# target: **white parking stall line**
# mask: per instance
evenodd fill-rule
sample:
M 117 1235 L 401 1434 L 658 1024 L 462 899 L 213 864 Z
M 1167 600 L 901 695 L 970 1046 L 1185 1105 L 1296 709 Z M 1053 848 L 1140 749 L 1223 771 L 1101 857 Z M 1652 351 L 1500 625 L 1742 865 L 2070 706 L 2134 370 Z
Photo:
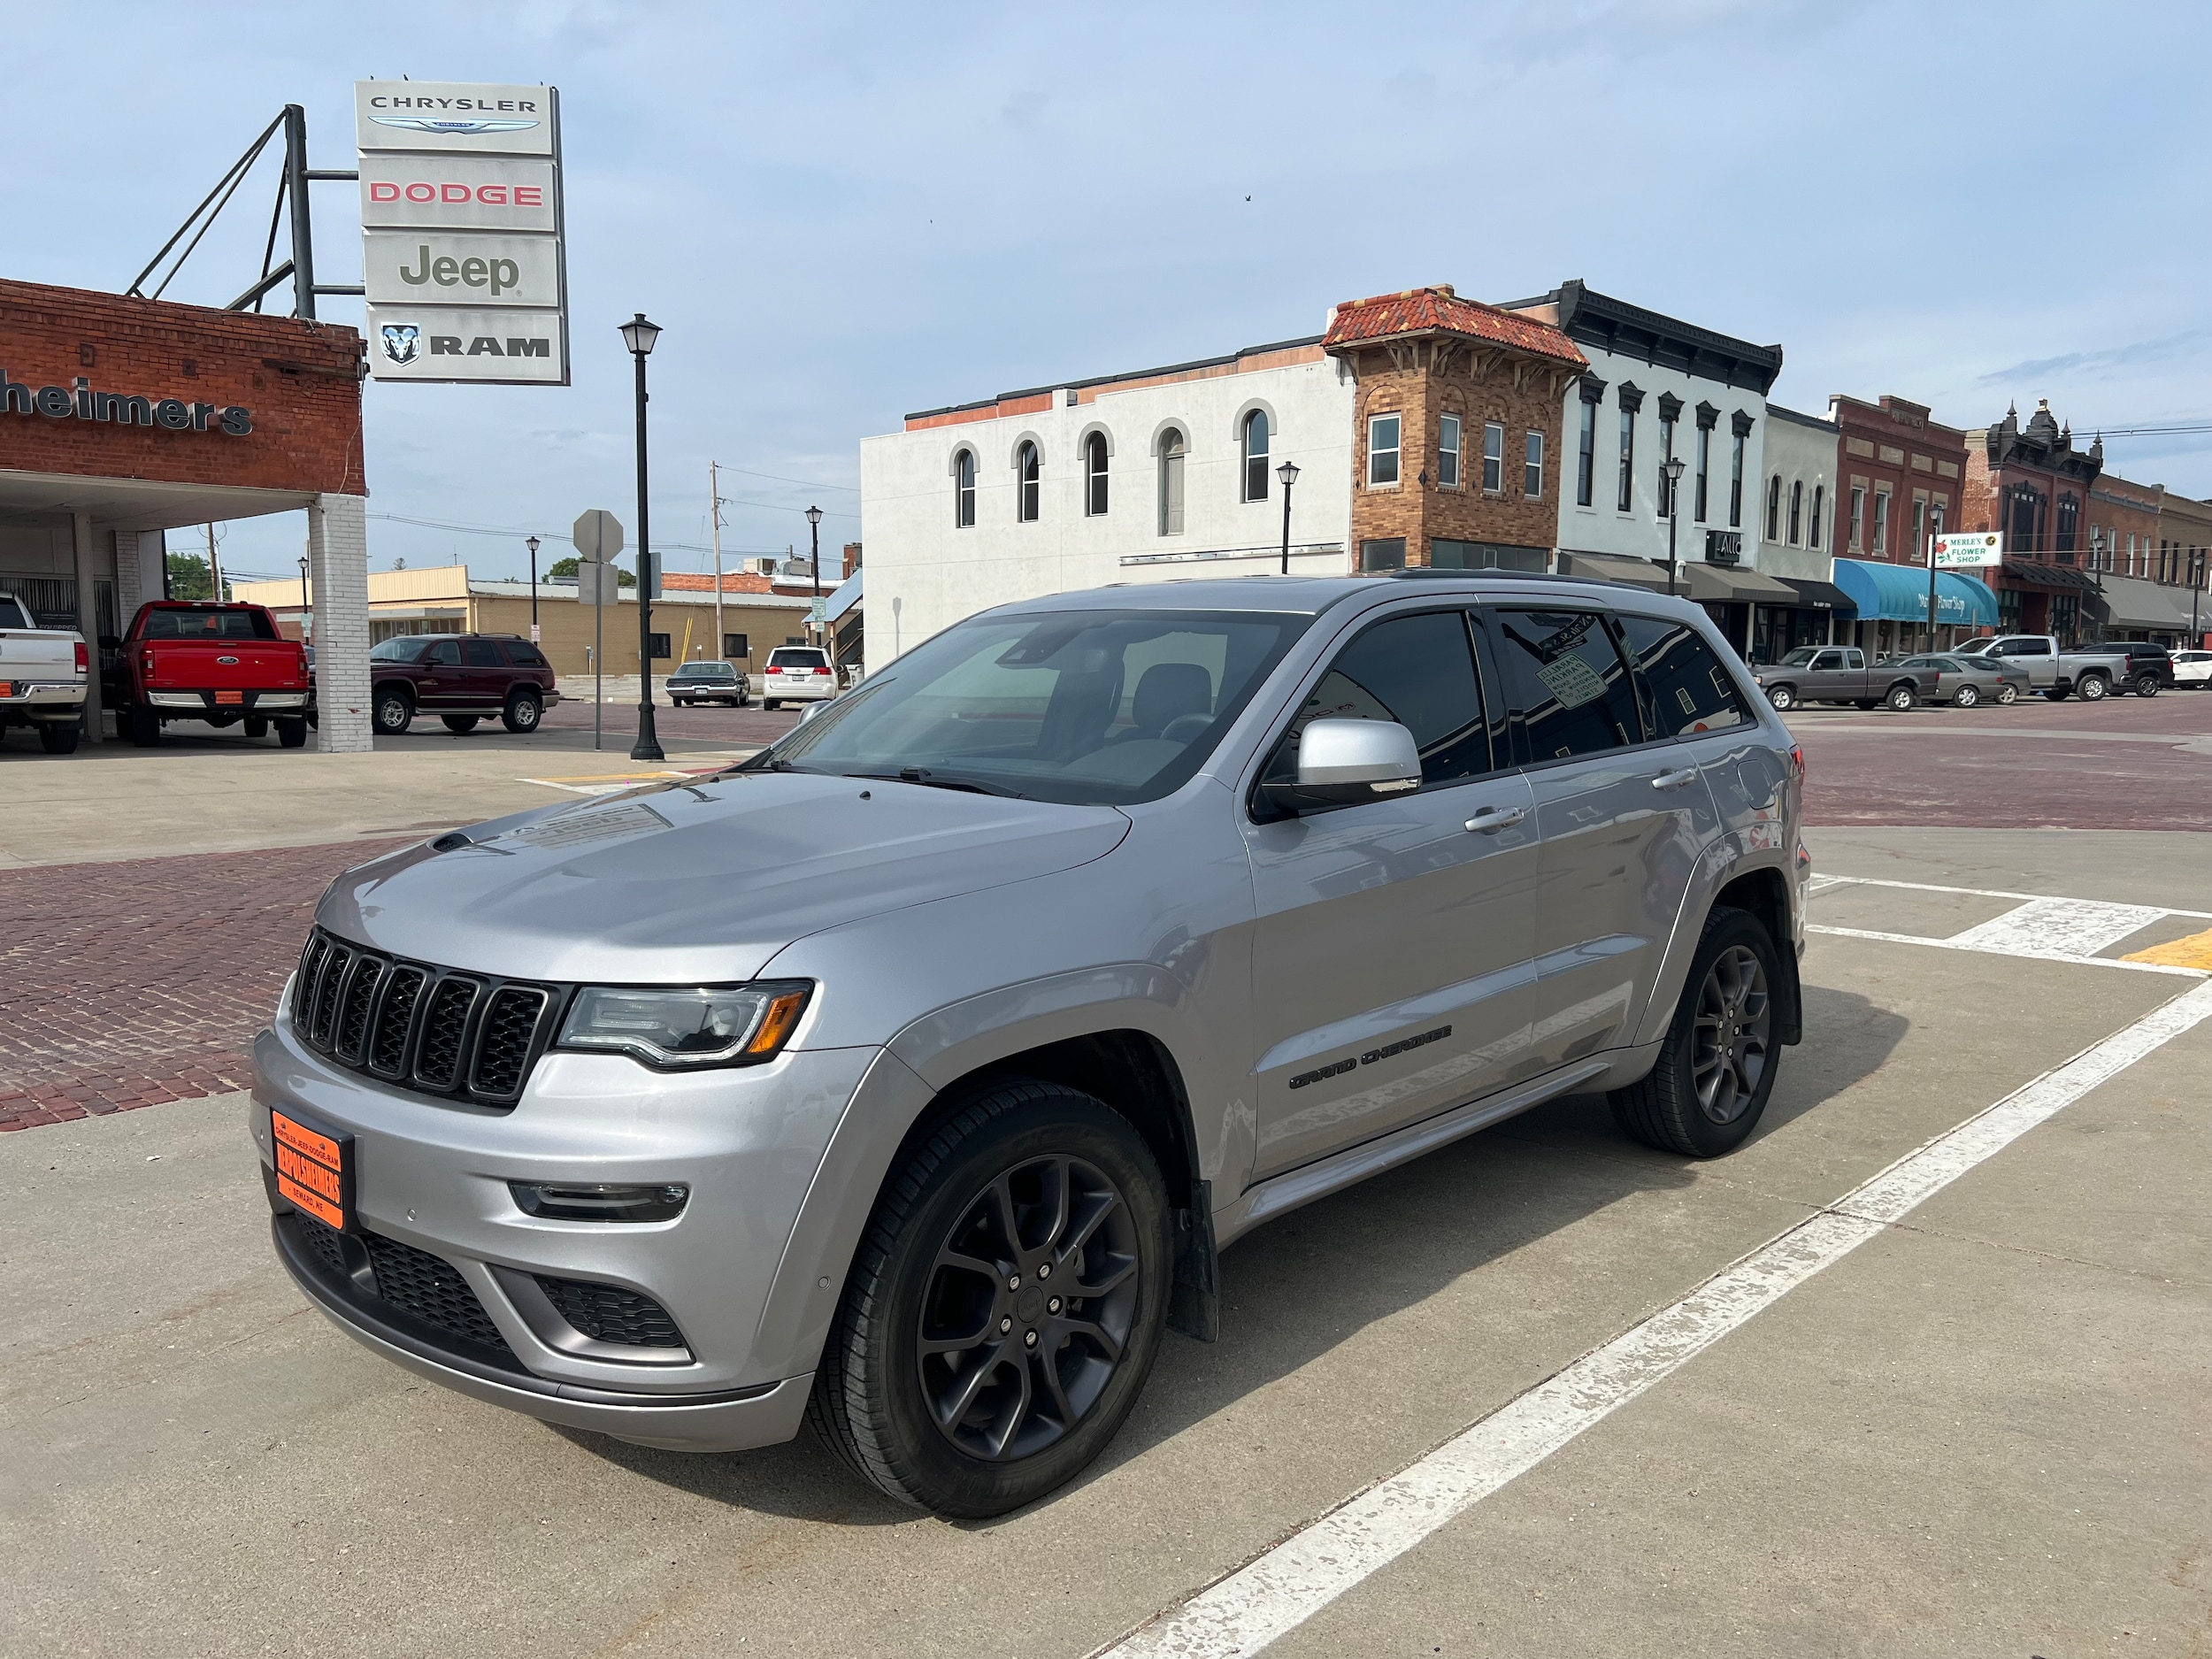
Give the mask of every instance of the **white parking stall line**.
M 1880 1233 L 2007 1145 L 2212 1015 L 2212 982 L 2197 985 L 1929 1142 L 1631 1329 L 1222 1578 L 1121 1639 L 1094 1651 L 1094 1659 L 1229 1659 L 1258 1652 L 1667 1377 L 1793 1289 Z
M 1812 889 L 1811 896 L 1842 887 L 1870 887 L 2018 900 L 2013 910 L 1952 935 L 1941 938 L 1807 922 L 1808 933 L 2130 971 L 2199 976 L 2205 971 L 2193 967 L 2112 958 L 2097 955 L 2167 917 L 2202 918 L 2208 913 L 2162 907 L 1839 876 Z
M 2016 959 L 2029 958 L 2062 962 L 2077 965 L 2129 972 L 2151 972 L 2200 979 L 2208 977 L 2206 970 L 2183 966 L 2147 963 L 2025 948 L 1960 943 L 1957 940 L 1926 937 L 1897 933 L 1808 923 L 1807 932 L 1812 933 L 2001 956 Z
M 2028 902 L 2048 900 L 2055 895 L 1882 879 L 1831 875 L 1815 877 L 1810 891 L 1814 895 L 1841 886 L 1872 887 L 1909 891 L 1939 893 Z M 2158 914 L 2212 920 L 2212 912 L 2159 906 Z M 2077 901 L 2080 902 L 2102 902 L 2093 901 Z

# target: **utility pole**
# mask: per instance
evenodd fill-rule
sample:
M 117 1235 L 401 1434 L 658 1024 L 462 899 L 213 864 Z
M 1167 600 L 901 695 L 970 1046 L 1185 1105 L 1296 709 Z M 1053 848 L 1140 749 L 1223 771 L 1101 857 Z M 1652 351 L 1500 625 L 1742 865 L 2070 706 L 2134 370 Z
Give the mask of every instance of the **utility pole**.
M 712 543 L 715 585 L 715 616 L 716 658 L 726 658 L 726 634 L 724 630 L 723 596 L 723 569 L 719 547 L 719 507 L 723 503 L 718 495 L 718 468 L 717 463 L 710 461 L 710 539 Z
M 211 522 L 205 526 L 207 539 L 209 565 L 212 587 L 212 598 L 217 603 L 222 603 L 225 597 L 217 546 L 214 525 Z

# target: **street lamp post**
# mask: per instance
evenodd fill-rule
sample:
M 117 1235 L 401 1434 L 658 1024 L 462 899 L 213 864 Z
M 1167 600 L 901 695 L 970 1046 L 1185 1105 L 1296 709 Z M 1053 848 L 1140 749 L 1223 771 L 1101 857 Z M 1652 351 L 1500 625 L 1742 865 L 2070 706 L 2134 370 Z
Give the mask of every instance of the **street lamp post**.
M 530 560 L 531 580 L 531 641 L 534 645 L 541 642 L 538 607 L 538 574 L 537 556 L 541 544 L 539 537 L 531 534 L 526 541 Z
M 1283 488 L 1283 521 L 1280 573 L 1289 575 L 1289 560 L 1292 489 L 1300 470 L 1294 463 L 1286 460 L 1275 471 Z
M 1686 466 L 1680 457 L 1671 457 L 1664 462 L 1663 469 L 1667 480 L 1667 517 L 1669 527 L 1669 548 L 1667 562 L 1669 596 L 1676 596 L 1678 589 L 1677 532 L 1678 484 Z
M 820 616 L 821 600 L 819 572 L 818 527 L 824 514 L 818 506 L 810 505 L 804 513 L 810 525 L 810 541 L 811 578 L 813 595 L 813 611 L 810 616 L 810 626 L 818 630 L 817 643 L 822 645 L 827 635 Z
M 653 584 L 648 511 L 647 359 L 662 331 L 641 312 L 619 329 L 635 365 L 636 482 L 638 515 L 638 580 L 640 618 L 641 683 L 637 733 L 630 757 L 634 760 L 664 761 L 665 756 L 657 741 L 651 693 L 651 599 Z
M 302 593 L 302 608 L 301 628 L 303 640 L 307 639 L 311 602 L 310 586 L 310 557 L 303 554 L 298 560 L 301 573 Z

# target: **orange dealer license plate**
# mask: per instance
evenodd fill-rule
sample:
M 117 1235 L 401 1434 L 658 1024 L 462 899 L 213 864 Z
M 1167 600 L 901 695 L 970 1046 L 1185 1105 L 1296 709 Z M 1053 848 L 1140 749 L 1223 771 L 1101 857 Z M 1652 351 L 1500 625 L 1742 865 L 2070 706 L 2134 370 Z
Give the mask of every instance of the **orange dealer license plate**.
M 319 1130 L 273 1109 L 270 1114 L 274 1141 L 277 1187 L 280 1195 L 303 1211 L 337 1230 L 347 1231 L 353 1209 L 352 1136 L 347 1133 Z

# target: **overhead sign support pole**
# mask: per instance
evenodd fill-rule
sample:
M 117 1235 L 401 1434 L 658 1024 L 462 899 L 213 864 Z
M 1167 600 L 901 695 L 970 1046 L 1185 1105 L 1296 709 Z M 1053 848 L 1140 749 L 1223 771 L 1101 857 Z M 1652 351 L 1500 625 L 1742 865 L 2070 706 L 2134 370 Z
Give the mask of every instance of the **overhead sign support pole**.
M 286 139 L 285 178 L 291 235 L 296 317 L 316 319 L 316 294 L 307 156 L 306 119 L 303 105 L 287 104 L 283 112 Z

